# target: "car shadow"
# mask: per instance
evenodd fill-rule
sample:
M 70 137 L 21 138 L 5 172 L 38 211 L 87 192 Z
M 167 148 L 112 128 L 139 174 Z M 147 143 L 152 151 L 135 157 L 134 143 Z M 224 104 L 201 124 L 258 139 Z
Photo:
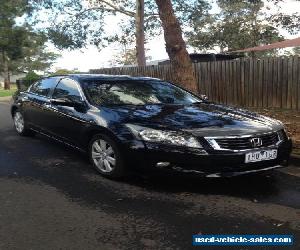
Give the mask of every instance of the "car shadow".
M 31 160 L 25 168 L 20 164 L 14 164 L 19 177 L 25 176 L 33 178 L 55 187 L 71 197 L 75 199 L 85 200 L 90 203 L 96 203 L 99 192 L 103 195 L 105 192 L 109 200 L 111 195 L 111 197 L 118 197 L 119 193 L 129 189 L 133 193 L 139 190 L 146 191 L 141 195 L 145 197 L 152 192 L 167 194 L 182 194 L 180 193 L 207 195 L 219 195 L 235 197 L 252 200 L 256 200 L 294 206 L 293 204 L 299 204 L 299 190 L 295 187 L 300 186 L 300 179 L 294 176 L 275 171 L 271 174 L 260 174 L 240 176 L 228 178 L 205 178 L 189 174 L 156 171 L 152 172 L 138 171 L 128 177 L 118 181 L 105 178 L 99 175 L 91 166 L 86 155 L 55 141 L 37 135 L 35 138 L 15 138 L 18 142 L 18 146 L 14 150 L 19 150 L 21 163 L 25 159 Z M 290 193 L 293 195 L 286 195 Z
M 214 178 L 202 177 L 198 175 L 173 172 L 164 172 L 158 171 L 149 174 L 141 172 L 128 179 L 127 182 L 145 188 L 157 191 L 170 192 L 174 193 L 179 192 L 186 192 L 206 194 L 221 194 L 239 196 L 253 196 L 258 194 L 263 195 L 272 195 L 278 193 L 278 181 L 276 173 L 255 174 L 225 178 Z
M 227 197 L 232 197 L 244 199 L 256 202 L 270 203 L 287 206 L 295 208 L 300 208 L 300 178 L 298 177 L 283 173 L 277 170 L 273 170 L 275 171 L 256 174 L 238 176 L 227 178 L 210 178 L 184 174 L 180 173 L 154 173 L 146 175 L 145 173 L 136 174 L 127 179 L 125 183 L 132 185 L 137 186 L 151 192 L 162 192 L 167 194 L 204 195 L 217 195 Z
M 149 192 L 178 193 L 189 193 L 207 195 L 223 195 L 244 198 L 252 200 L 259 199 L 269 199 L 269 197 L 274 197 L 280 194 L 283 182 L 288 182 L 296 184 L 296 180 L 300 184 L 299 180 L 295 177 L 289 176 L 277 171 L 238 176 L 229 178 L 212 178 L 202 177 L 198 175 L 171 171 L 152 170 L 148 171 L 143 170 L 137 171 L 132 171 L 129 176 L 120 180 L 113 180 L 107 179 L 98 174 L 91 166 L 85 154 L 79 154 L 73 149 L 60 144 L 61 150 L 67 150 L 70 157 L 77 161 L 81 161 L 84 168 L 80 167 L 80 169 L 77 168 L 83 175 L 88 173 L 95 175 L 93 179 L 95 180 L 108 182 L 112 185 L 118 186 L 119 185 L 128 185 L 141 188 Z M 50 140 L 49 140 L 48 143 L 59 144 Z
M 137 186 L 150 191 L 174 193 L 186 192 L 204 194 L 219 194 L 237 196 L 250 197 L 259 195 L 260 196 L 267 196 L 277 194 L 279 190 L 280 178 L 281 173 L 276 172 L 262 173 L 238 176 L 229 178 L 212 178 L 202 177 L 198 175 L 172 171 L 165 171 L 157 169 L 145 170 L 144 166 L 135 166 L 138 170 L 134 170 L 125 178 L 118 180 L 107 180 L 112 182 L 121 183 Z M 95 172 L 93 173 L 101 178 L 106 178 L 101 176 L 92 168 L 87 156 L 81 152 L 81 153 L 63 144 L 47 139 L 47 143 L 51 143 L 53 146 L 58 145 L 62 150 L 66 150 L 71 157 L 77 158 L 76 161 L 80 160 L 88 168 L 82 169 L 82 173 L 86 170 Z

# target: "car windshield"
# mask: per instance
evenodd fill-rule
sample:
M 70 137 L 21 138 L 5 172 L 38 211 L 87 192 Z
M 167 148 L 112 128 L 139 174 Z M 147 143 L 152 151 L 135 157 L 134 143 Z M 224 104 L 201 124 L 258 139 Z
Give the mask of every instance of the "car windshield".
M 145 80 L 147 81 L 137 80 L 132 81 L 110 80 L 106 81 L 102 80 L 87 80 L 83 82 L 83 88 L 90 101 L 94 104 L 99 105 L 103 104 L 112 105 L 135 105 L 158 104 L 181 104 L 186 105 L 199 102 L 202 102 L 202 100 L 188 92 L 167 82 L 156 80 Z

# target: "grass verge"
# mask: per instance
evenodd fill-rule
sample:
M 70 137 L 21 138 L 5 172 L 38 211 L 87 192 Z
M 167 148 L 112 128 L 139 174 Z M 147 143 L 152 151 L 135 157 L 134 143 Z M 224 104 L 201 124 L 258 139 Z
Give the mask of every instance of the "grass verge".
M 4 97 L 11 96 L 15 93 L 17 89 L 15 85 L 11 85 L 11 89 L 9 90 L 5 90 L 2 88 L 0 88 L 0 97 Z

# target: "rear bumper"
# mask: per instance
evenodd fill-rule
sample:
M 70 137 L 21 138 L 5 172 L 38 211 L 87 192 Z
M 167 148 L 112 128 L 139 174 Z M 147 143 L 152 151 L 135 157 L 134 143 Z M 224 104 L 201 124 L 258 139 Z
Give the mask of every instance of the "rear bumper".
M 128 159 L 138 168 L 144 167 L 151 169 L 162 168 L 187 173 L 193 173 L 208 177 L 228 177 L 265 171 L 288 166 L 289 157 L 291 152 L 292 146 L 291 140 L 286 140 L 276 147 L 262 148 L 259 150 L 274 149 L 278 149 L 278 154 L 276 160 L 269 160 L 252 163 L 245 163 L 245 154 L 249 152 L 223 152 L 211 150 L 205 156 L 196 150 L 177 149 L 163 146 L 164 145 L 155 145 L 147 144 L 145 148 L 131 149 L 128 152 Z M 162 164 L 156 164 L 158 163 L 164 163 Z M 158 165 L 162 165 L 159 168 Z

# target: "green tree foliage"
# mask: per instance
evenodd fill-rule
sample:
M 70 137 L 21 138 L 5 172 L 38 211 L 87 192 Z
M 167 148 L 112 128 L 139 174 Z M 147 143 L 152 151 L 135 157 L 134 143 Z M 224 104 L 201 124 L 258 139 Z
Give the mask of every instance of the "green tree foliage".
M 268 18 L 268 21 L 279 27 L 288 31 L 289 33 L 294 34 L 298 33 L 300 30 L 300 24 L 299 26 L 300 20 L 300 0 L 294 0 L 293 3 L 295 7 L 295 12 L 287 14 L 283 13 L 278 10 L 278 13 L 270 15 Z M 278 5 L 278 3 L 284 4 L 287 1 L 283 0 L 267 0 L 270 2 L 274 2 L 275 5 Z
M 110 64 L 112 67 L 119 66 L 137 65 L 136 50 L 135 48 L 126 48 L 120 51 L 119 51 L 114 55 L 113 60 L 110 61 Z
M 132 47 L 129 47 L 125 45 L 119 47 L 122 47 L 114 54 L 113 58 L 110 62 L 110 64 L 112 67 L 121 66 L 137 65 L 136 50 L 136 48 L 131 46 Z M 147 61 L 151 60 L 151 58 L 152 57 L 148 56 L 146 58 Z M 146 50 L 147 52 L 147 49 Z
M 291 49 L 285 49 L 284 54 L 286 56 L 300 56 L 300 46 L 296 47 L 295 47 Z
M 208 16 L 203 22 L 203 19 L 199 19 L 195 15 L 191 20 L 192 31 L 186 32 L 190 45 L 202 51 L 219 48 L 221 52 L 225 50 L 233 51 L 243 48 L 253 47 L 283 40 L 283 36 L 280 35 L 279 30 L 279 26 L 284 26 L 283 19 L 283 15 L 286 19 L 288 16 L 280 13 L 280 6 L 277 4 L 284 1 L 278 0 L 270 0 L 266 1 L 260 0 L 217 0 L 217 3 L 220 10 L 218 13 Z M 292 14 L 285 26 L 289 24 L 289 28 L 293 29 L 292 25 L 294 18 Z M 258 55 L 270 53 L 268 52 L 259 52 Z M 274 14 L 274 8 L 277 8 L 277 15 Z M 270 4 L 273 4 L 273 10 L 270 9 Z
M 41 76 L 33 71 L 29 71 L 23 79 L 24 80 L 33 82 L 38 80 L 42 77 Z
M 50 75 L 54 76 L 57 75 L 62 75 L 75 74 L 80 72 L 76 69 L 71 70 L 65 69 L 57 69 L 56 71 L 51 73 Z
M 88 45 L 94 45 L 101 48 L 115 42 L 120 42 L 122 45 L 126 40 L 128 46 L 133 44 L 135 40 L 135 26 L 136 0 L 89 0 L 85 1 L 79 0 L 66 0 L 62 1 L 56 0 L 47 0 L 33 1 L 28 1 L 35 11 L 30 17 L 33 20 L 39 20 L 39 27 L 45 31 L 50 39 L 58 48 L 65 49 L 72 49 L 83 48 Z M 196 15 L 201 15 L 203 10 L 208 6 L 205 0 L 174 0 L 174 10 L 183 25 L 185 24 L 192 14 Z M 162 29 L 158 14 L 157 6 L 154 0 L 145 0 L 145 25 L 144 29 L 146 33 L 146 40 L 162 33 Z M 119 21 L 114 30 L 108 30 L 107 25 L 113 16 L 117 16 Z
M 23 44 L 22 51 L 22 57 L 18 59 L 11 61 L 10 66 L 10 70 L 12 73 L 17 72 L 44 71 L 47 70 L 59 56 L 59 55 L 53 52 L 47 51 L 45 43 L 47 40 L 45 36 L 39 33 L 37 33 L 27 30 L 26 32 L 26 36 L 24 39 L 25 43 Z
M 9 82 L 9 61 L 17 59 L 22 57 L 22 51 L 21 46 L 25 37 L 25 32 L 24 28 L 19 27 L 15 27 L 15 18 L 23 14 L 26 9 L 23 1 L 14 1 L 16 2 L 0 0 L 0 4 L 1 8 L 0 9 L 0 66 L 0 74 L 4 76 L 5 89 L 10 89 Z
M 22 17 L 25 13 L 30 13 L 31 9 L 28 4 L 28 1 L 18 0 L 13 1 L 5 0 L 1 0 L 0 3 L 1 8 L 0 9 L 0 73 L 3 75 L 6 89 L 10 88 L 9 74 L 16 72 L 30 71 L 34 69 L 41 70 L 46 69 L 57 56 L 52 53 L 48 53 L 44 51 L 44 45 L 46 41 L 46 37 L 39 33 L 33 31 L 31 27 L 26 23 L 19 24 L 16 20 L 17 17 Z

